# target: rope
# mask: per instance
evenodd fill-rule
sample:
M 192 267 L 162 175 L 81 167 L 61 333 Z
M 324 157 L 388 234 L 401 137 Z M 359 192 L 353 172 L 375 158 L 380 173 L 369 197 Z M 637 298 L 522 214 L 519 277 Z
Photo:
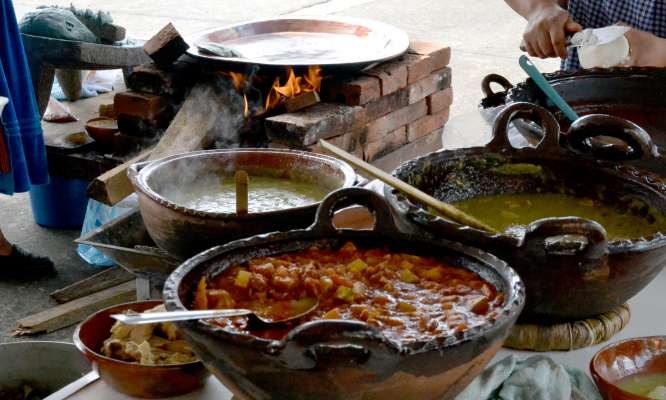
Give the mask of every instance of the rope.
M 572 350 L 592 346 L 606 341 L 626 326 L 630 319 L 630 311 L 629 306 L 625 304 L 613 310 L 588 319 L 547 326 L 528 324 L 518 324 L 514 326 L 504 344 L 505 347 L 516 349 L 537 351 Z

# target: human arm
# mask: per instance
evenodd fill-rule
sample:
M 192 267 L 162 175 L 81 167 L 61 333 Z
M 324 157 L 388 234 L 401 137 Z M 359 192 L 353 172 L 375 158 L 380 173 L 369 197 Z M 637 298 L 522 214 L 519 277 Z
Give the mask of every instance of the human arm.
M 524 46 L 529 55 L 542 58 L 559 57 L 563 59 L 567 57 L 566 38 L 569 34 L 581 31 L 582 27 L 571 18 L 567 11 L 562 8 L 558 0 L 504 0 L 512 9 L 527 20 L 527 25 L 523 37 Z
M 625 33 L 625 36 L 629 42 L 630 51 L 629 55 L 623 64 L 625 66 L 648 67 L 666 67 L 666 40 L 650 33 L 636 29 L 632 29 Z

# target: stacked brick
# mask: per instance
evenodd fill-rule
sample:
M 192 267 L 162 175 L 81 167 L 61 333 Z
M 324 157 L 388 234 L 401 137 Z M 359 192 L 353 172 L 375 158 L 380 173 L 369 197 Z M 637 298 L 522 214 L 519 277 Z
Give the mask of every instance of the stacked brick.
M 198 73 L 197 67 L 190 63 L 178 61 L 170 65 L 158 66 L 153 63 L 136 66 L 127 78 L 127 85 L 129 90 L 116 93 L 114 100 L 114 112 L 116 116 L 120 133 L 116 135 L 114 150 L 119 153 L 134 151 L 154 143 L 169 125 L 183 100 L 186 93 L 194 83 Z
M 398 59 L 383 63 L 354 77 L 346 78 L 332 77 L 323 81 L 320 95 L 323 103 L 292 113 L 283 114 L 268 118 L 265 122 L 266 130 L 271 146 L 308 149 L 318 151 L 316 144 L 318 139 L 323 138 L 338 146 L 386 169 L 392 169 L 407 156 L 411 158 L 441 148 L 441 131 L 448 119 L 452 98 L 450 59 L 450 48 L 438 44 L 417 42 L 412 44 L 407 54 Z M 400 148 L 400 157 L 393 156 Z

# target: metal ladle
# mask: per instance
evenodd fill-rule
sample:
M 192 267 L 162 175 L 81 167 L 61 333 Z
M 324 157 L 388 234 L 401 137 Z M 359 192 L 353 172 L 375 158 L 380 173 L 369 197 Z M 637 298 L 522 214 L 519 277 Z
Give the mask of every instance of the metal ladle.
M 248 324 L 273 325 L 278 325 L 300 319 L 314 312 L 319 307 L 319 300 L 316 298 L 307 298 L 298 300 L 298 306 L 293 314 L 280 319 L 272 319 L 262 316 L 255 311 L 247 309 L 228 309 L 173 311 L 130 314 L 112 314 L 111 317 L 124 324 L 129 325 L 137 325 L 191 320 L 200 319 L 207 319 L 224 318 L 240 316 L 248 316 Z M 292 303 L 292 301 L 284 301 L 282 302 L 274 302 L 271 307 L 281 304 L 288 303 Z

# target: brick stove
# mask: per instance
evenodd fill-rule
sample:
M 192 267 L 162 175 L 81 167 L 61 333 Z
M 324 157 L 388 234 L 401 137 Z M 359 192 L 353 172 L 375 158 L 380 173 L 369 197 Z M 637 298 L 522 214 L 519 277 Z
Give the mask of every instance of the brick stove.
M 405 161 L 441 147 L 441 132 L 448 118 L 452 97 L 450 59 L 450 48 L 435 43 L 413 42 L 407 54 L 350 77 L 328 76 L 322 82 L 319 95 L 321 102 L 294 112 L 285 112 L 261 117 L 263 124 L 251 124 L 255 127 L 260 126 L 262 140 L 242 145 L 300 149 L 320 152 L 316 141 L 324 139 L 386 170 L 390 170 Z M 179 61 L 170 66 L 159 68 L 152 64 L 137 67 L 128 80 L 130 91 L 116 94 L 115 109 L 122 134 L 135 138 L 152 139 L 169 124 L 180 103 L 200 72 L 200 66 Z

